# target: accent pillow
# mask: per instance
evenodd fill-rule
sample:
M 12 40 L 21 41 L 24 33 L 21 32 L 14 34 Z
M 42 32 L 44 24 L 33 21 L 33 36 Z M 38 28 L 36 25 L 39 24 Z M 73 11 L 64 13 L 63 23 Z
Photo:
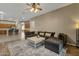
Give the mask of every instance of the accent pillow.
M 44 34 L 45 33 L 40 33 L 38 34 L 43 36 Z
M 58 34 L 60 33 L 55 33 L 55 35 L 53 36 L 58 37 Z
M 44 35 L 50 37 L 51 35 L 51 33 L 47 33 Z

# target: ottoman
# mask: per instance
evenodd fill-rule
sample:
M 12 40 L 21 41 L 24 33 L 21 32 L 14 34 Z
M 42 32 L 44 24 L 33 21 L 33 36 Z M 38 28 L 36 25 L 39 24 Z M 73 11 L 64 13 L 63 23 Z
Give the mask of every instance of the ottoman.
M 30 45 L 36 48 L 41 45 L 42 45 L 45 39 L 46 38 L 40 37 L 30 37 L 32 38 L 27 38 Z

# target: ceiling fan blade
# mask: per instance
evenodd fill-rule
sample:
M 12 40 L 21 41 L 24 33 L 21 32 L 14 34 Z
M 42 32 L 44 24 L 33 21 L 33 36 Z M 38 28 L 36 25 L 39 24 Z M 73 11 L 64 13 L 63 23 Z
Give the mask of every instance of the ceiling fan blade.
M 26 3 L 26 5 L 31 6 L 31 4 L 30 3 Z
M 26 7 L 24 8 L 29 8 L 27 9 L 32 8 L 30 4 L 28 3 L 26 3 Z
M 40 3 L 37 3 L 37 5 L 40 5 Z
M 42 10 L 42 8 L 37 8 L 40 10 Z
M 25 10 L 30 10 L 32 8 L 25 8 Z

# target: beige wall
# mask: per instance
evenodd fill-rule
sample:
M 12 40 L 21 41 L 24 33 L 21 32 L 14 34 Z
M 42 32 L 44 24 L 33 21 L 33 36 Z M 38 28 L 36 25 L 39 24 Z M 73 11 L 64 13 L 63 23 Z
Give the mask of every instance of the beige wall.
M 33 17 L 32 21 L 35 21 L 35 29 L 39 31 L 49 31 L 56 32 L 56 34 L 60 33 L 64 33 L 69 34 L 67 35 L 71 38 L 69 40 L 68 38 L 68 43 L 74 44 L 76 41 L 76 36 L 75 25 L 75 21 L 78 20 L 79 20 L 79 4 L 73 4 L 62 8 L 48 13 L 34 18 Z

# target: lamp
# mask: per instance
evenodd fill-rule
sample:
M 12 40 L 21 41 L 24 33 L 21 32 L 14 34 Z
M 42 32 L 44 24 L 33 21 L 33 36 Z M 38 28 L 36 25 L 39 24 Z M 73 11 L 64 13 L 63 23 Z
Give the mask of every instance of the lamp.
M 30 11 L 33 12 L 34 10 L 34 8 L 31 8 Z
M 31 8 L 30 10 L 31 12 L 35 12 L 35 13 L 39 11 L 38 9 Z
M 76 29 L 79 29 L 79 23 L 76 24 Z

